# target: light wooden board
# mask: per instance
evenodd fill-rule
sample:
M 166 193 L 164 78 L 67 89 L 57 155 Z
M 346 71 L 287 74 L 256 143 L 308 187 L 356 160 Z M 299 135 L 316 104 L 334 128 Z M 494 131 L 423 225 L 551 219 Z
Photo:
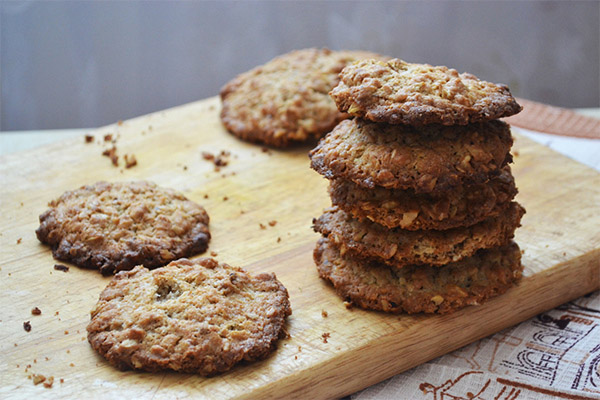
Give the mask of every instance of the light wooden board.
M 517 198 L 528 210 L 516 237 L 524 252 L 525 277 L 519 286 L 481 306 L 474 306 L 447 316 L 391 315 L 354 309 L 348 311 L 330 286 L 318 278 L 311 254 L 318 235 L 311 231 L 311 220 L 330 204 L 326 180 L 309 168 L 308 145 L 290 150 L 263 152 L 260 147 L 242 142 L 225 132 L 218 119 L 219 101 L 213 98 L 116 124 L 94 131 L 95 143 L 87 144 L 80 138 L 1 158 L 0 275 L 0 377 L 0 398 L 183 398 L 189 396 L 255 398 L 269 397 L 324 398 L 346 395 L 596 289 L 600 288 L 600 174 L 520 136 L 516 133 L 514 174 L 521 192 Z M 73 267 L 66 273 L 55 271 L 50 250 L 37 241 L 34 232 L 48 201 L 71 189 L 100 180 L 145 179 L 182 191 L 190 198 L 205 206 L 211 217 L 212 239 L 209 250 L 218 253 L 218 260 L 243 267 L 253 273 L 273 270 L 289 290 L 293 311 L 287 326 L 292 338 L 280 342 L 277 351 L 266 360 L 240 366 L 218 377 L 206 378 L 188 374 L 123 372 L 114 369 L 94 352 L 85 339 L 90 311 L 108 280 L 96 272 Z M 131 169 L 114 168 L 100 152 L 109 146 L 101 141 L 104 133 L 118 135 L 118 154 L 134 153 L 139 164 Z M 202 151 L 215 152 L 231 150 L 230 164 L 215 173 L 213 164 L 201 158 Z M 27 378 L 32 372 L 56 378 L 51 390 L 35 385 Z M 32 330 L 26 334 L 22 322 L 31 320 Z M 38 306 L 43 315 L 31 316 L 31 308 Z M 321 335 L 326 332 L 331 335 L 325 344 Z

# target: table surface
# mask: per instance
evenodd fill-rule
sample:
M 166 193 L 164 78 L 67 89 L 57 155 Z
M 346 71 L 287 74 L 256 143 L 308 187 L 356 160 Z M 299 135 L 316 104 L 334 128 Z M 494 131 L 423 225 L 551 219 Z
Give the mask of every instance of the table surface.
M 595 169 L 600 171 L 600 139 L 585 139 L 566 137 L 522 130 L 523 133 L 532 139 Z M 28 150 L 40 146 L 78 136 L 82 136 L 91 129 L 70 129 L 68 130 L 28 131 L 14 132 L 0 132 L 0 154 L 5 154 Z M 424 370 L 429 374 L 440 373 L 435 371 L 436 359 L 425 365 L 403 373 L 352 396 L 359 399 L 378 398 L 386 398 L 402 392 L 402 385 L 406 386 L 406 382 L 414 375 L 422 374 Z M 583 114 L 600 118 L 600 108 L 594 109 L 576 110 Z M 595 296 L 579 299 L 579 303 L 589 304 L 590 301 L 598 302 L 600 298 L 596 292 Z M 441 358 L 463 358 L 464 348 Z M 478 346 L 484 349 L 485 339 L 468 347 Z M 531 321 L 526 321 L 513 329 L 524 328 Z M 422 393 L 436 393 L 421 388 Z M 494 340 L 497 334 L 487 339 Z M 563 309 L 569 306 L 565 305 Z M 577 300 L 574 304 L 578 304 Z

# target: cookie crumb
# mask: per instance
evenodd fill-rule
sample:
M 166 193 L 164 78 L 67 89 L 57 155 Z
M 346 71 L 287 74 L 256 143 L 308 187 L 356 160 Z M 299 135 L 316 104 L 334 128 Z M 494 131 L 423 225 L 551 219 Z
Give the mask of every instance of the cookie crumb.
M 85 143 L 92 143 L 94 139 L 94 136 L 89 134 L 87 134 L 83 137 L 85 138 Z
M 324 343 L 328 343 L 328 338 L 330 338 L 330 334 L 329 332 L 325 332 L 322 334 L 323 342 Z
M 210 161 L 214 159 L 214 155 L 211 153 L 204 151 L 201 154 L 204 160 Z
M 184 165 L 183 168 L 184 171 L 187 171 L 188 170 L 188 166 Z
M 298 346 L 298 352 L 301 352 L 302 351 L 302 347 L 300 346 Z
M 280 243 L 281 241 L 281 237 L 278 237 L 277 239 L 277 243 Z
M 268 224 L 270 225 L 268 226 L 274 227 L 277 223 L 277 221 L 275 220 L 270 221 Z
M 518 150 L 514 150 L 513 152 L 512 150 L 512 153 L 514 157 L 518 157 L 520 154 Z
M 124 155 L 125 165 L 126 163 L 125 167 L 128 169 L 131 168 L 136 165 L 137 165 L 137 160 L 135 156 L 136 155 L 131 154 L 131 155 L 126 154 Z
M 23 327 L 26 332 L 30 332 L 32 328 L 31 323 L 30 325 L 30 321 L 27 321 L 23 323 Z
M 218 256 L 218 253 L 214 251 L 211 251 L 210 255 L 213 257 L 214 257 Z
M 37 385 L 45 381 L 46 379 L 46 377 L 44 375 L 40 374 L 33 374 L 33 381 L 34 385 Z
M 226 196 L 224 196 L 223 199 L 223 201 L 227 201 L 229 198 Z
M 104 151 L 103 151 L 102 155 L 110 158 L 112 163 L 115 167 L 118 167 L 118 158 L 117 153 L 116 155 L 117 150 L 116 146 L 113 145 L 113 147 Z
M 328 314 L 326 310 L 322 310 L 321 313 L 321 314 L 323 318 L 327 318 L 328 316 Z
M 352 309 L 353 307 L 352 302 L 348 301 L 344 301 L 343 303 L 346 308 L 348 309 Z
M 120 119 L 117 123 L 118 126 L 122 126 L 123 125 L 123 121 L 121 120 Z
M 294 359 L 297 360 L 298 358 L 297 354 L 296 356 L 295 354 Z
M 71 367 L 75 367 L 75 364 L 74 363 L 70 363 L 69 366 Z
M 55 377 L 51 376 L 50 377 L 49 376 L 45 382 L 43 382 L 43 386 L 46 388 L 52 388 L 54 382 L 54 378 Z
M 58 271 L 67 272 L 69 271 L 69 267 L 65 265 L 61 264 L 55 264 L 54 267 L 54 269 Z M 57 313 L 58 315 L 58 312 Z
M 21 244 L 22 240 L 22 238 L 19 238 L 16 240 L 16 244 Z
M 104 136 L 104 140 L 105 142 L 109 142 L 113 140 L 112 134 L 105 134 Z
M 31 310 L 31 314 L 34 315 L 40 315 L 42 314 L 41 310 L 37 307 L 35 307 Z
M 265 225 L 261 223 L 259 223 L 260 228 L 261 230 L 265 230 L 266 229 L 266 225 Z
M 65 335 L 68 335 L 69 333 L 68 329 L 67 331 L 66 329 L 64 332 Z
M 204 199 L 208 199 L 209 197 L 208 193 L 207 195 L 206 193 L 203 197 Z
M 64 379 L 62 378 L 60 378 L 59 382 L 62 383 L 64 383 Z

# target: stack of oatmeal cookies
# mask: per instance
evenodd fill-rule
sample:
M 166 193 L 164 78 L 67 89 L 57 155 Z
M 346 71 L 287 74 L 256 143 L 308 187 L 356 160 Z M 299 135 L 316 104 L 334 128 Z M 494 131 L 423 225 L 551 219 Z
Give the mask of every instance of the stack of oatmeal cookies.
M 340 83 L 330 93 L 340 110 L 356 117 L 340 122 L 310 153 L 312 168 L 330 180 L 329 192 L 334 206 L 314 221 L 314 229 L 323 235 L 316 247 L 314 257 L 321 277 L 331 282 L 339 294 L 351 303 L 363 308 L 393 312 L 447 313 L 503 293 L 521 277 L 520 248 L 511 240 L 525 210 L 513 199 L 518 192 L 510 169 L 512 138 L 509 125 L 497 119 L 518 113 L 521 109 L 506 86 L 482 81 L 472 75 L 444 67 L 408 63 L 395 59 L 390 61 L 362 60 L 346 67 L 340 74 Z

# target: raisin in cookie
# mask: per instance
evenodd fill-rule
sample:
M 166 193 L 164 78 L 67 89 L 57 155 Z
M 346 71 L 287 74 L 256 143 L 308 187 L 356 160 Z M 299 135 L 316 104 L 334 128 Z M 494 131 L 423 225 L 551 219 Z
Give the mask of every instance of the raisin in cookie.
M 435 123 L 446 125 L 463 125 L 506 117 L 520 112 L 522 108 L 511 94 L 507 86 L 479 80 L 476 76 L 466 73 L 459 74 L 456 70 L 442 66 L 408 63 L 398 59 L 386 61 L 367 59 L 353 63 L 345 68 L 340 75 L 340 83 L 330 92 L 340 111 L 373 121 L 417 126 Z
M 495 121 L 460 126 L 446 127 L 439 125 L 431 125 L 421 128 L 399 125 L 375 123 L 355 118 L 341 122 L 319 142 L 318 146 L 310 152 L 311 167 L 328 179 L 341 178 L 352 181 L 358 185 L 368 188 L 378 186 L 397 189 L 411 189 L 418 193 L 442 192 L 459 185 L 483 183 L 492 177 L 499 174 L 502 167 L 513 160 L 510 151 L 513 141 L 509 127 L 505 122 Z
M 387 189 L 380 187 L 368 189 L 343 179 L 331 179 L 329 187 L 329 193 L 333 203 L 360 220 L 369 220 L 390 228 L 398 227 L 408 230 L 433 229 L 441 230 L 472 225 L 488 218 L 497 216 L 506 209 L 517 193 L 517 189 L 509 166 L 505 166 L 499 175 L 482 184 L 459 186 L 437 194 L 416 194 L 413 190 Z
M 314 229 L 335 244 L 343 255 L 347 252 L 351 258 L 370 258 L 400 269 L 408 265 L 425 264 L 433 266 L 441 266 L 471 256 L 479 250 L 503 245 L 513 238 L 515 229 L 520 225 L 520 221 L 525 211 L 518 203 L 514 202 L 499 216 L 490 218 L 469 227 L 461 227 L 442 231 L 432 230 L 411 231 L 400 229 L 389 229 L 369 221 L 362 222 L 352 218 L 345 212 L 334 207 L 325 211 L 323 215 L 313 221 Z
M 339 81 L 338 74 L 347 64 L 362 58 L 380 57 L 373 53 L 357 51 L 333 51 L 326 49 L 304 49 L 291 52 L 277 57 L 263 65 L 239 75 L 223 87 L 220 92 L 222 103 L 221 120 L 227 129 L 235 135 L 245 140 L 280 147 L 284 147 L 294 142 L 301 142 L 313 137 L 319 137 L 331 130 L 337 123 L 349 116 L 339 111 L 328 93 Z
M 55 258 L 72 262 L 80 267 L 98 269 L 103 274 L 110 274 L 116 271 L 128 270 L 139 264 L 151 268 L 162 266 L 178 258 L 190 256 L 204 252 L 207 248 L 210 237 L 208 226 L 209 218 L 204 208 L 174 190 L 162 188 L 150 182 L 139 181 L 118 183 L 100 182 L 67 192 L 49 204 L 50 208 L 39 217 L 41 226 L 35 231 L 39 240 L 51 246 Z
M 504 246 L 480 251 L 470 257 L 443 267 L 419 266 L 409 266 L 399 269 L 377 262 L 351 258 L 346 255 L 341 255 L 339 249 L 326 238 L 320 239 L 314 252 L 314 258 L 321 278 L 330 281 L 340 296 L 361 308 L 395 313 L 399 312 L 416 313 L 449 313 L 469 305 L 479 304 L 491 297 L 504 293 L 522 277 L 521 253 L 516 243 L 512 242 Z
M 87 328 L 89 341 L 92 347 L 117 368 L 156 371 L 170 370 L 200 374 L 208 376 L 223 372 L 242 361 L 251 361 L 266 357 L 274 348 L 279 337 L 286 336 L 285 319 L 291 312 L 287 289 L 276 279 L 275 274 L 262 274 L 252 277 L 242 269 L 220 263 L 210 258 L 201 258 L 194 261 L 183 259 L 175 261 L 164 267 L 152 270 L 139 266 L 130 271 L 122 271 L 116 274 L 101 294 L 98 302 L 91 313 L 91 320 Z

